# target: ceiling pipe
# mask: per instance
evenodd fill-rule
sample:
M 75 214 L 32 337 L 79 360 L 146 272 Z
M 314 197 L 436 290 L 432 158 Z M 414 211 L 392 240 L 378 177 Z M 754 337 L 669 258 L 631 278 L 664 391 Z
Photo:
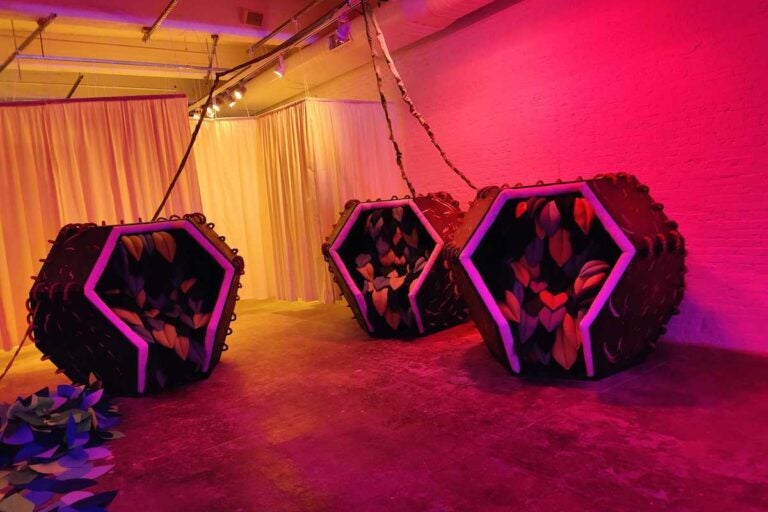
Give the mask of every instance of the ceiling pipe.
M 262 46 L 273 37 L 292 22 L 294 22 L 313 7 L 322 2 L 324 0 L 313 0 L 298 12 L 278 26 L 271 32 L 249 47 L 246 52 L 249 56 L 254 54 L 255 50 Z
M 377 9 L 377 16 L 385 34 L 389 48 L 393 52 L 446 28 L 459 19 L 492 2 L 494 0 L 391 0 Z M 287 78 L 304 83 L 310 89 L 363 66 L 370 66 L 370 56 L 362 17 L 357 17 L 351 21 L 352 40 L 337 50 L 329 51 L 326 44 L 312 44 L 285 58 L 287 69 Z M 270 105 L 248 105 L 246 96 L 246 104 L 251 112 L 269 109 L 296 96 L 300 92 L 276 79 L 269 69 L 263 69 L 249 81 L 249 92 L 261 98 L 269 98 Z
M 16 57 L 21 57 L 21 52 L 44 31 L 47 26 L 57 17 L 57 13 L 52 13 L 46 18 L 37 19 L 38 27 L 31 33 L 27 37 L 0 66 L 0 72 L 6 69 L 7 66 L 11 64 Z
M 142 30 L 143 34 L 142 41 L 146 43 L 150 38 L 155 31 L 165 20 L 176 6 L 179 0 L 171 0 L 164 9 L 153 24 L 149 27 L 143 27 Z
M 154 68 L 178 71 L 187 71 L 196 74 L 203 75 L 209 71 L 209 67 L 193 65 L 169 63 L 104 59 L 81 57 L 75 57 L 28 54 L 21 54 L 17 57 L 22 60 L 49 62 L 56 62 L 78 64 L 87 64 L 101 66 L 114 66 L 127 67 Z M 213 68 L 213 72 L 219 72 L 224 70 L 224 68 Z

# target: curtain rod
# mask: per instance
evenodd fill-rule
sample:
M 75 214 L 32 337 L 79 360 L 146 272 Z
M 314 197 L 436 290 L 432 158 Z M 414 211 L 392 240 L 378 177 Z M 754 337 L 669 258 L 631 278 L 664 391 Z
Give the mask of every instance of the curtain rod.
M 156 95 L 134 95 L 124 96 L 102 97 L 76 98 L 69 99 L 63 98 L 34 100 L 24 101 L 12 101 L 0 102 L 0 108 L 37 106 L 53 104 L 65 104 L 89 102 L 133 101 L 164 99 L 173 99 L 180 98 L 187 99 L 187 94 L 160 94 Z

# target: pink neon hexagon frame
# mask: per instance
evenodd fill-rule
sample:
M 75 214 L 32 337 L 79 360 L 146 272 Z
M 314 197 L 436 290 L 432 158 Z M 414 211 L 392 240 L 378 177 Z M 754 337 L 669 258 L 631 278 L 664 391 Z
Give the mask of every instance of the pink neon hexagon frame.
M 84 286 L 84 294 L 88 299 L 137 349 L 137 389 L 140 394 L 146 390 L 146 372 L 149 350 L 148 344 L 108 307 L 95 290 L 98 283 L 121 236 L 182 229 L 206 251 L 225 272 L 205 335 L 205 344 L 206 356 L 202 371 L 207 372 L 210 368 L 216 334 L 227 299 L 227 291 L 234 279 L 236 269 L 206 237 L 187 220 L 172 220 L 146 224 L 137 224 L 113 227 L 100 254 Z
M 409 290 L 408 297 L 419 333 L 424 333 L 425 329 L 417 301 L 417 295 L 424 281 L 435 264 L 444 246 L 443 240 L 412 199 L 395 199 L 382 201 L 358 203 L 347 221 L 329 248 L 330 257 L 352 292 L 364 319 L 369 332 L 373 333 L 374 329 L 368 317 L 368 308 L 364 297 L 361 291 L 357 286 L 339 252 L 340 247 L 345 243 L 350 231 L 354 226 L 362 212 L 385 208 L 408 207 L 416 216 L 435 243 L 434 247 L 421 273 L 413 282 Z
M 523 198 L 547 196 L 557 196 L 569 193 L 580 193 L 591 205 L 604 228 L 622 252 L 600 290 L 579 325 L 582 341 L 587 377 L 594 377 L 595 373 L 590 328 L 636 254 L 636 249 L 627 236 L 613 219 L 586 182 L 510 189 L 505 189 L 500 192 L 459 255 L 459 261 L 474 285 L 487 310 L 491 315 L 499 331 L 510 366 L 515 373 L 521 373 L 521 363 L 514 349 L 514 340 L 510 324 L 502 314 L 491 293 L 473 262 L 472 257 L 480 243 L 496 219 L 501 210 L 508 201 Z

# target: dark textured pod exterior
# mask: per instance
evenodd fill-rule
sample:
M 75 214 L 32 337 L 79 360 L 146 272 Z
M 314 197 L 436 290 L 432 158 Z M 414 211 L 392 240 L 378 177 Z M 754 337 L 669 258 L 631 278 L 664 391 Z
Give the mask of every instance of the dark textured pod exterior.
M 114 394 L 135 395 L 159 390 L 172 383 L 208 377 L 219 361 L 233 315 L 237 289 L 244 266 L 243 260 L 215 233 L 201 213 L 151 222 L 119 225 L 73 224 L 61 228 L 30 292 L 28 306 L 33 327 L 32 335 L 38 349 L 75 383 L 87 383 L 91 374 L 102 381 L 104 387 Z M 169 292 L 189 302 L 193 300 L 198 304 L 210 304 L 210 311 L 202 311 L 195 321 L 190 314 L 188 344 L 177 352 L 158 343 L 152 336 L 157 332 L 170 347 L 176 341 L 177 329 L 173 328 L 173 340 L 167 340 L 160 329 L 154 332 L 147 322 L 152 319 L 157 324 L 161 310 L 180 316 L 171 302 L 147 313 L 156 283 L 173 274 L 182 266 L 190 272 L 187 283 L 193 292 L 183 296 L 179 290 Z M 145 260 L 131 259 L 131 282 L 135 286 L 141 285 L 141 306 L 117 308 L 109 304 L 113 297 L 127 296 L 129 283 L 117 274 L 130 259 L 123 245 L 125 237 L 146 241 L 157 251 L 151 240 L 161 233 L 173 237 L 176 254 L 173 261 L 162 261 L 152 267 L 139 262 L 149 260 L 149 245 L 143 248 Z M 195 352 L 194 362 L 188 352 Z
M 325 258 L 334 277 L 361 328 L 373 337 L 392 337 L 409 338 L 437 331 L 457 324 L 467 320 L 468 314 L 466 306 L 456 284 L 445 250 L 446 244 L 451 241 L 463 215 L 458 203 L 447 193 L 439 192 L 420 196 L 361 202 L 356 200 L 348 201 L 342 214 L 322 248 Z M 408 299 L 414 320 L 410 326 L 402 325 L 394 330 L 374 309 L 370 299 L 362 291 L 354 260 L 356 255 L 363 250 L 360 243 L 366 218 L 376 212 L 392 210 L 399 207 L 412 211 L 420 230 L 430 236 L 430 253 L 421 275 L 410 284 Z
M 452 263 L 459 286 L 468 304 L 470 312 L 492 354 L 517 374 L 555 371 L 577 377 L 598 377 L 610 374 L 637 362 L 652 349 L 672 315 L 676 313 L 684 294 L 685 244 L 675 222 L 668 219 L 661 206 L 650 197 L 648 187 L 640 183 L 635 176 L 620 173 L 598 176 L 592 179 L 547 185 L 485 188 L 478 193 L 455 234 Z M 500 298 L 491 291 L 499 275 L 482 275 L 478 268 L 485 263 L 479 247 L 505 247 L 507 251 L 520 251 L 514 236 L 499 236 L 499 227 L 508 226 L 514 220 L 513 204 L 539 197 L 549 200 L 566 194 L 587 200 L 616 248 L 618 256 L 585 315 L 578 324 L 581 341 L 577 362 L 569 371 L 522 357 L 521 341 L 500 309 Z

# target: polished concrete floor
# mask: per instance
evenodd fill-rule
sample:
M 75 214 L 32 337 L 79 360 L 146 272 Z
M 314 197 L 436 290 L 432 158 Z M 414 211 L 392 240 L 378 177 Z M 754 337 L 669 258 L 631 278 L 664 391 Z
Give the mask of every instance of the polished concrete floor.
M 120 489 L 111 511 L 280 511 L 284 510 L 377 511 L 649 510 L 730 511 L 768 510 L 768 359 L 692 346 L 664 345 L 640 366 L 598 382 L 524 380 L 509 375 L 489 354 L 471 323 L 413 342 L 368 340 L 344 306 L 247 301 L 240 303 L 229 350 L 210 379 L 154 397 L 120 400 L 125 438 L 113 442 L 115 468 L 100 480 L 100 489 Z M 63 380 L 29 348 L 1 386 L 0 399 L 5 400 Z

